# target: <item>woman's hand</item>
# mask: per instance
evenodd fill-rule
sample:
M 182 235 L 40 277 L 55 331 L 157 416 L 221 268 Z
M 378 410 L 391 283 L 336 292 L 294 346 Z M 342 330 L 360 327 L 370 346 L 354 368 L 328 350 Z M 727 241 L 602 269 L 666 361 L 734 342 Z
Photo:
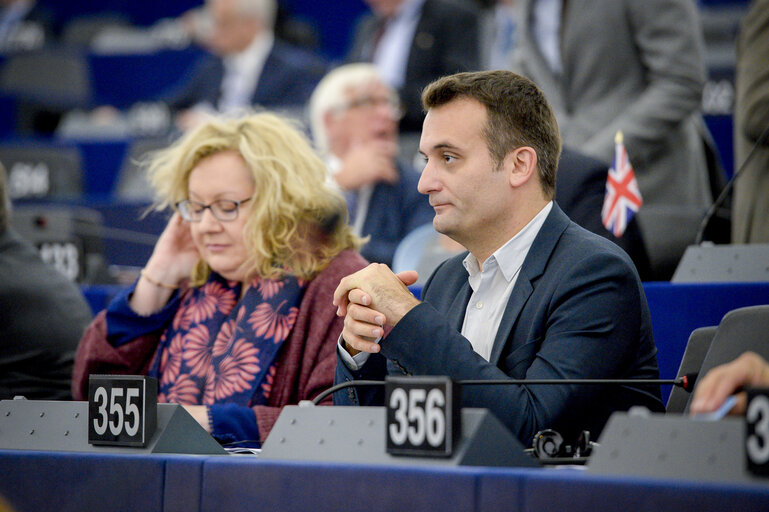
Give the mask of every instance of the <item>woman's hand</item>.
M 172 217 L 157 242 L 150 258 L 142 272 L 142 275 L 130 300 L 130 307 L 139 315 L 147 316 L 160 310 L 168 301 L 174 290 L 180 286 L 183 281 L 189 277 L 200 256 L 191 236 L 189 225 L 177 212 Z
M 177 286 L 190 276 L 192 270 L 200 257 L 192 238 L 188 222 L 184 221 L 177 211 L 172 217 L 158 240 L 151 256 L 144 269 L 153 280 L 168 284 Z

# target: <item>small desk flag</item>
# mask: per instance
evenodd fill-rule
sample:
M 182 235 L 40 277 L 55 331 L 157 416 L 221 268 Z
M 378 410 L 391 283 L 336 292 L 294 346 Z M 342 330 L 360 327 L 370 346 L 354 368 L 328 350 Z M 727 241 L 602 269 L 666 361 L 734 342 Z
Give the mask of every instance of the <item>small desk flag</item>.
M 630 221 L 642 205 L 642 199 L 631 163 L 624 145 L 622 132 L 618 131 L 615 137 L 615 156 L 613 164 L 608 173 L 605 198 L 602 210 L 602 221 L 605 227 L 617 237 L 621 237 Z

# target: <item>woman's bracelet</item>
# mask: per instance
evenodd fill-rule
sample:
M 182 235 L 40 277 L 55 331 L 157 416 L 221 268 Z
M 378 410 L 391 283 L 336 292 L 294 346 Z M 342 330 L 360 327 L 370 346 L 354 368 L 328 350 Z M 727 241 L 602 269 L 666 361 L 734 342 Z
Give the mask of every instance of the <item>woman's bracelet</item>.
M 142 269 L 140 272 L 140 276 L 144 278 L 147 282 L 155 286 L 169 290 L 175 290 L 180 287 L 177 285 L 169 285 L 155 280 L 149 277 L 146 272 L 146 269 Z

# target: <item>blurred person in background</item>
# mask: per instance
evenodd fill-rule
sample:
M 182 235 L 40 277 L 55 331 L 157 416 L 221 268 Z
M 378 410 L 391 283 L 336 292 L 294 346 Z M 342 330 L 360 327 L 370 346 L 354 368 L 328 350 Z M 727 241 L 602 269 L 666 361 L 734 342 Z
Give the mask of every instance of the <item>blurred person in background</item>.
M 310 104 L 311 128 L 316 146 L 326 160 L 334 180 L 344 192 L 347 199 L 351 222 L 357 235 L 371 237 L 360 252 L 368 261 L 391 264 L 396 245 L 413 229 L 432 220 L 434 214 L 426 197 L 420 194 L 417 189 L 419 174 L 408 164 L 399 160 L 397 122 L 400 116 L 400 103 L 394 90 L 387 85 L 374 65 L 365 63 L 355 63 L 338 67 L 323 78 L 311 97 Z
M 0 163 L 0 268 L 0 372 L 0 399 L 10 399 L 18 395 L 40 400 L 71 399 L 70 386 L 74 356 L 78 341 L 92 318 L 92 311 L 77 286 L 53 267 L 43 262 L 35 248 L 17 235 L 11 226 L 11 208 L 5 170 Z
M 137 282 L 114 300 L 90 325 L 78 348 L 73 381 L 74 397 L 86 398 L 89 373 L 147 374 L 159 379 L 159 401 L 182 403 L 194 418 L 220 442 L 238 442 L 257 447 L 266 439 L 283 406 L 311 398 L 332 384 L 335 364 L 335 343 L 344 325 L 331 304 L 334 289 L 342 276 L 366 265 L 356 250 L 361 243 L 347 224 L 344 198 L 327 179 L 327 171 L 305 137 L 290 124 L 276 115 L 264 113 L 238 119 L 208 121 L 160 153 L 149 164 L 150 179 L 157 193 L 157 209 L 172 207 L 175 211 Z
M 463 71 L 477 70 L 480 66 L 479 35 L 479 11 L 472 3 L 455 0 L 364 0 L 373 13 L 361 19 L 356 28 L 348 61 L 372 62 L 378 68 L 385 83 L 398 92 L 404 108 L 404 116 L 400 122 L 400 132 L 420 132 L 424 116 L 421 103 L 421 91 L 427 84 L 441 76 Z
M 669 279 L 686 246 L 693 242 L 699 222 L 712 198 L 700 106 L 706 76 L 704 40 L 696 4 L 691 0 L 518 0 L 520 23 L 511 69 L 530 78 L 541 87 L 554 108 L 565 144 L 604 162 L 612 162 L 615 150 L 614 139 L 617 131 L 622 131 L 644 203 L 637 215 L 657 279 Z M 653 222 L 643 221 L 654 212 Z
M 732 243 L 769 243 L 769 139 L 766 134 L 769 129 L 769 53 L 769 0 L 754 0 L 744 17 L 738 38 L 737 49 L 735 113 L 735 169 L 739 169 L 746 161 L 751 151 L 755 153 L 736 182 L 733 201 Z
M 38 49 L 53 42 L 54 32 L 54 16 L 50 11 L 35 0 L 0 0 L 0 53 L 9 53 L 20 51 Z
M 199 63 L 189 79 L 162 98 L 177 115 L 177 126 L 184 130 L 194 127 L 212 113 L 230 113 L 256 106 L 274 109 L 301 110 L 315 86 L 326 71 L 326 64 L 320 57 L 275 39 L 274 28 L 277 7 L 275 0 L 207 0 L 203 9 L 196 10 L 184 18 L 187 26 L 193 33 L 194 39 L 213 54 Z
M 756 353 L 747 351 L 733 361 L 712 368 L 697 385 L 693 394 L 690 410 L 691 414 L 709 413 L 719 408 L 731 394 L 737 393 L 737 402 L 731 410 L 730 414 L 741 414 L 745 413 L 747 394 L 742 391 L 744 387 L 769 387 L 769 363 Z
M 481 65 L 484 70 L 509 69 L 516 38 L 516 32 L 518 28 L 518 14 L 516 8 L 516 0 L 494 0 L 491 5 L 482 10 L 480 21 L 480 39 Z

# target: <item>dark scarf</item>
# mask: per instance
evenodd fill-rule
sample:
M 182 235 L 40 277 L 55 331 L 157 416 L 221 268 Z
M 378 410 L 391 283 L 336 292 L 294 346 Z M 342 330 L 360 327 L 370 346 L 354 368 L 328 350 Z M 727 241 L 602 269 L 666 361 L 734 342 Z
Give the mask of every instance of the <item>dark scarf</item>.
M 246 406 L 266 404 L 272 387 L 279 351 L 294 325 L 306 283 L 292 276 L 277 280 L 255 279 L 240 301 L 241 283 L 228 281 L 213 272 L 204 285 L 184 291 L 180 306 L 172 322 L 161 338 L 149 375 L 157 377 L 159 382 L 158 400 L 189 405 L 231 403 Z

